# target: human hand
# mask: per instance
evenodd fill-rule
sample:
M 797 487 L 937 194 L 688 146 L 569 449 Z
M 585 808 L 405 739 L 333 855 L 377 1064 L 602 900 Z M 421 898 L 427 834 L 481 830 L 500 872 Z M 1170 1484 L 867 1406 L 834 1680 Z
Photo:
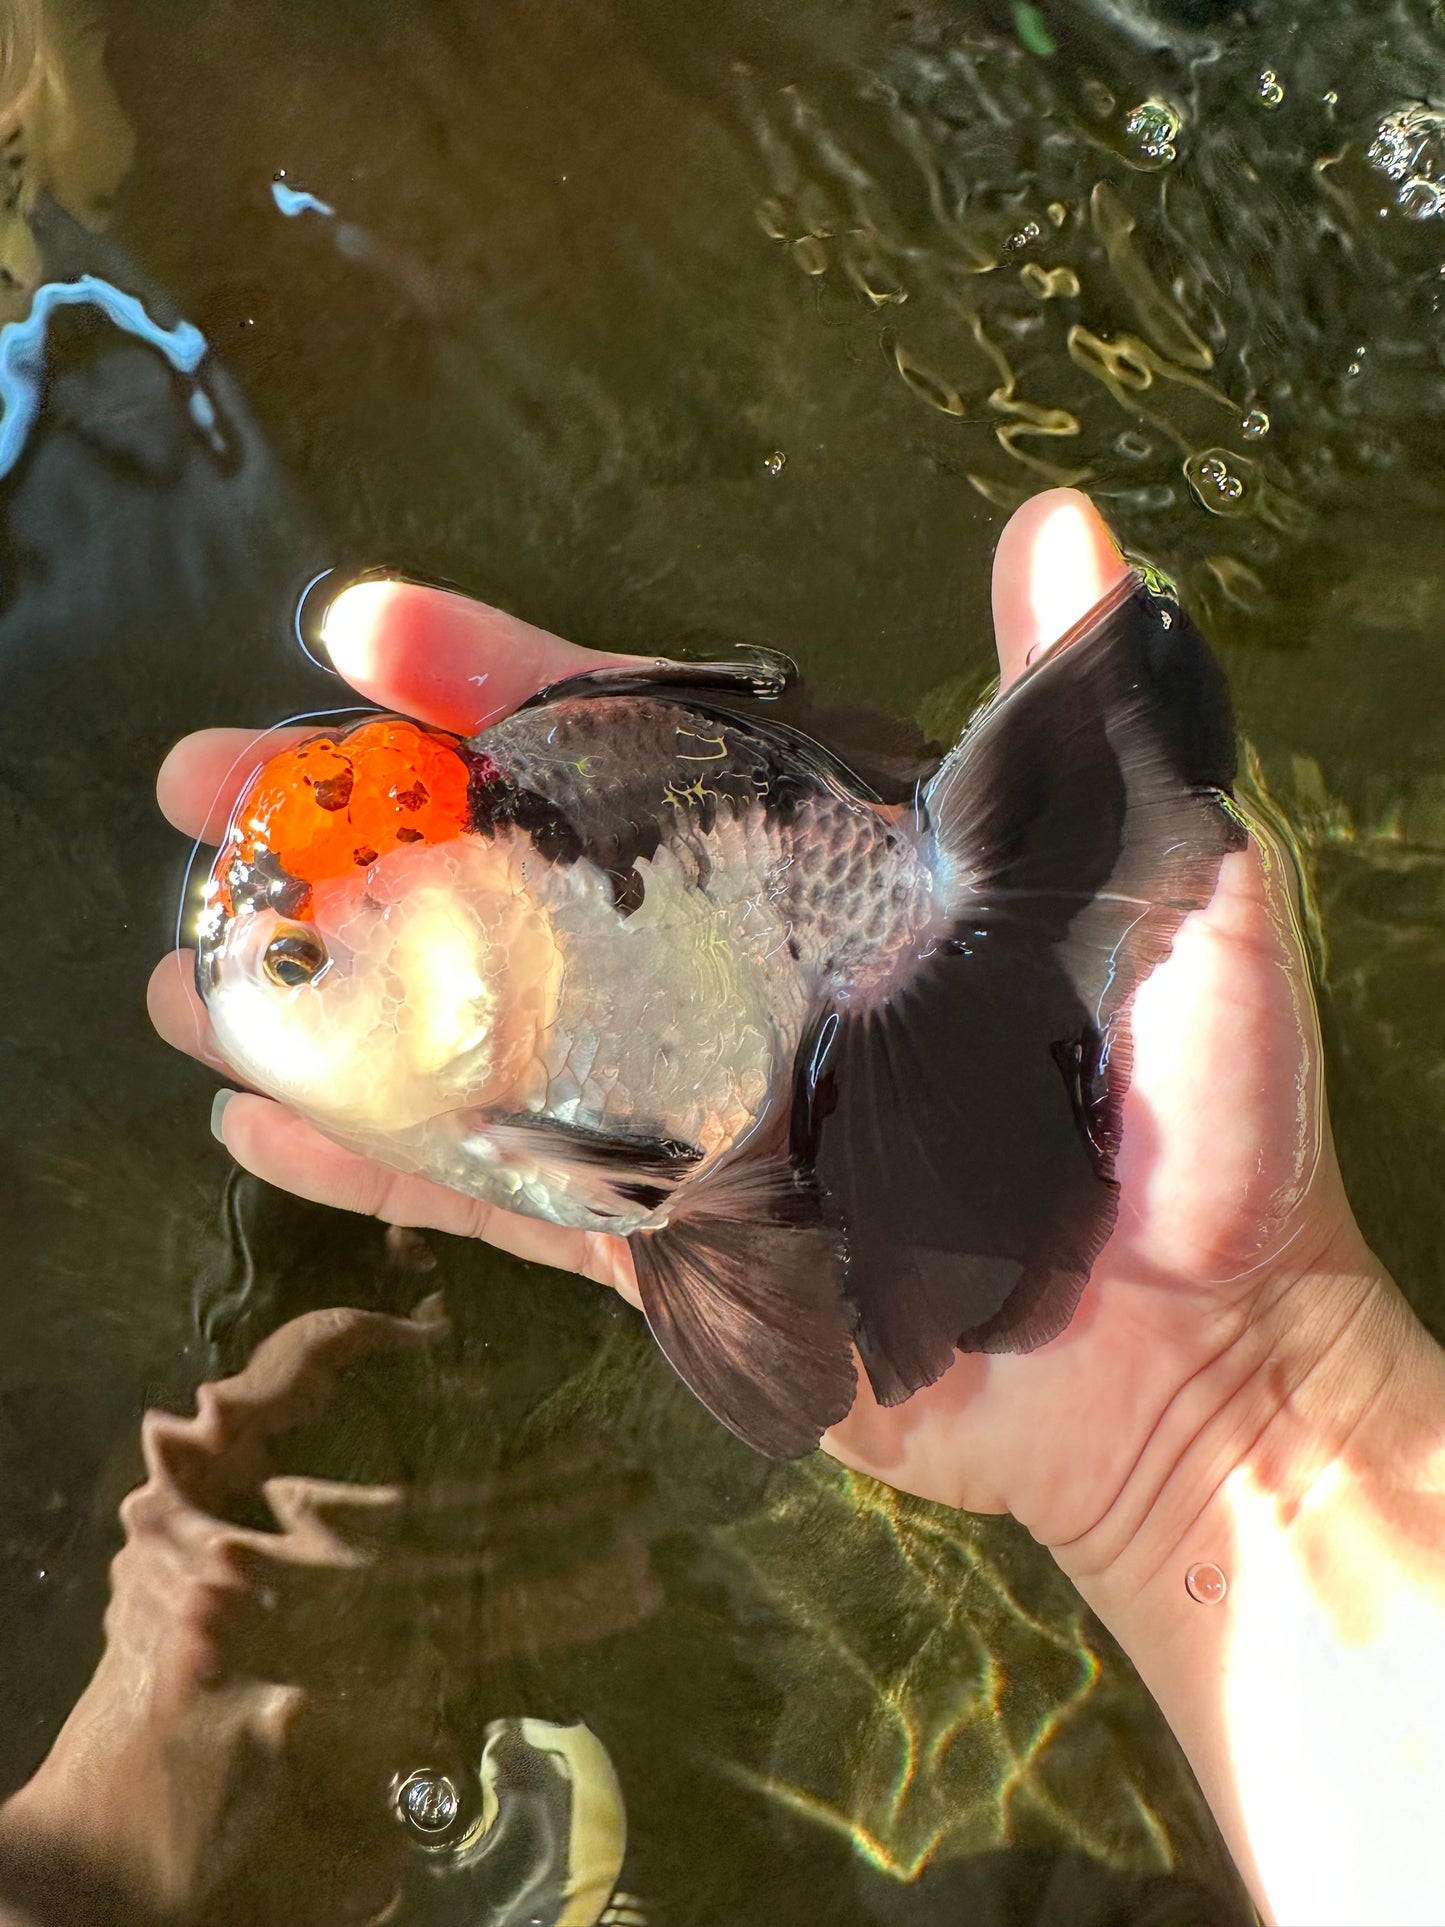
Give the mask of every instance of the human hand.
M 1328 1138 L 1320 1081 L 1318 1033 L 1284 859 L 1263 834 L 1225 861 L 1213 902 L 1189 920 L 1133 1007 L 1134 1077 L 1125 1112 L 1119 1221 L 1069 1329 L 1031 1355 L 962 1355 L 942 1379 L 897 1408 L 879 1408 L 862 1381 L 855 1409 L 825 1440 L 838 1458 L 907 1490 L 978 1510 L 1010 1510 L 1055 1549 L 1076 1544 L 1109 1519 L 1123 1532 L 1120 1502 L 1168 1415 L 1196 1395 L 1200 1408 L 1250 1366 L 1252 1337 L 1285 1316 L 1297 1285 L 1329 1268 L 1361 1278 L 1370 1267 L 1344 1199 Z M 467 733 L 494 721 L 539 686 L 600 659 L 499 613 L 435 591 L 391 583 L 355 589 L 336 606 L 326 637 L 335 665 L 368 700 Z M 283 1107 L 248 1093 L 226 1103 L 220 1129 L 233 1156 L 261 1177 L 320 1201 L 489 1240 L 521 1256 L 581 1272 L 637 1300 L 626 1245 L 605 1236 L 567 1231 L 500 1211 L 341 1150 Z M 995 636 L 1004 685 L 1105 596 L 1126 565 L 1084 497 L 1057 490 L 1025 504 L 1002 535 L 994 571 Z M 217 838 L 256 760 L 255 739 L 236 731 L 209 731 L 179 744 L 160 775 L 161 807 L 183 831 Z M 161 1034 L 222 1068 L 185 958 L 163 962 L 151 983 L 151 1011 Z

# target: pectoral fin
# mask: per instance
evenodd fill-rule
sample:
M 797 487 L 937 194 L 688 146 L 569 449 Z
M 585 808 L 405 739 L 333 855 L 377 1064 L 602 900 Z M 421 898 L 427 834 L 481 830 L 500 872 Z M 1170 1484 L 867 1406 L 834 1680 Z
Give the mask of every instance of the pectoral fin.
M 636 1224 L 639 1213 L 655 1211 L 694 1168 L 703 1154 L 697 1147 L 656 1137 L 608 1132 L 544 1117 L 516 1117 L 481 1112 L 468 1120 L 473 1153 L 479 1162 L 502 1165 L 554 1195 L 564 1195 L 601 1218 L 613 1217 Z

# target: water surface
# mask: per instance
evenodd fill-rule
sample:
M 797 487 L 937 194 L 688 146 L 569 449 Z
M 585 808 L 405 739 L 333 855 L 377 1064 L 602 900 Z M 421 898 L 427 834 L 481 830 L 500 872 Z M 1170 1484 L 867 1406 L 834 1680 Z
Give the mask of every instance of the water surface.
M 174 1404 L 308 1306 L 405 1308 L 440 1284 L 455 1328 L 431 1364 L 364 1372 L 296 1458 L 308 1471 L 580 1493 L 582 1513 L 510 1608 L 483 1585 L 420 1586 L 382 1615 L 357 1606 L 334 1641 L 340 1684 L 410 1768 L 419 1730 L 466 1757 L 497 1716 L 585 1717 L 616 1761 L 632 1821 L 626 1883 L 660 1924 L 1251 1919 L 1187 1768 L 1126 1662 L 1019 1530 L 900 1500 L 825 1463 L 768 1469 L 697 1411 L 624 1311 L 591 1288 L 440 1238 L 405 1242 L 238 1178 L 204 1129 L 213 1079 L 150 1035 L 141 991 L 172 927 L 185 853 L 152 808 L 153 769 L 176 735 L 209 722 L 265 723 L 339 700 L 291 634 L 296 598 L 320 569 L 387 561 L 452 581 L 579 641 L 659 653 L 741 640 L 786 649 L 827 694 L 878 701 L 952 728 L 989 679 L 988 559 L 1009 507 L 1050 480 L 1089 487 L 1132 552 L 1175 577 L 1221 647 L 1261 778 L 1293 820 L 1315 881 L 1334 1126 L 1364 1229 L 1436 1332 L 1445 1332 L 1436 1195 L 1445 1093 L 1440 977 L 1445 891 L 1445 654 L 1440 651 L 1445 139 L 1420 103 L 1445 97 L 1445 21 L 1424 1 L 1314 0 L 1256 9 L 1185 0 L 678 8 L 653 0 L 140 0 L 109 15 L 104 70 L 70 15 L 42 19 L 81 128 L 1 234 L 11 321 L 39 283 L 93 273 L 207 344 L 194 370 L 95 307 L 60 310 L 15 378 L 39 408 L 0 490 L 0 782 L 6 1288 L 0 1299 L 0 1772 L 7 1787 L 29 1773 L 90 1672 L 142 1407 Z M 494 1920 L 475 1888 L 418 1877 L 398 1919 Z

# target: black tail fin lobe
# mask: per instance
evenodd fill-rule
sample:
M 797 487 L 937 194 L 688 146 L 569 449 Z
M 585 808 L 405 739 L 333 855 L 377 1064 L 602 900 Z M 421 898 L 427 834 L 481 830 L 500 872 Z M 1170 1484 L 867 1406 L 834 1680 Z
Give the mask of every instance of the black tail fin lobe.
M 793 1147 L 837 1205 L 849 1232 L 848 1295 L 858 1320 L 858 1346 L 878 1397 L 895 1403 L 941 1375 L 957 1350 L 1027 1351 L 1057 1335 L 1070 1320 L 1117 1214 L 1114 1166 L 1131 1066 L 1127 1013 L 1136 989 L 1169 950 L 1184 916 L 1211 900 L 1223 855 L 1245 839 L 1227 795 L 1234 771 L 1234 738 L 1226 685 L 1203 640 L 1180 610 L 1131 578 L 978 717 L 924 794 L 950 932 L 883 1009 L 831 1012 L 799 1053 Z
M 771 1152 L 743 1156 L 688 1184 L 662 1228 L 636 1232 L 629 1240 L 645 1315 L 659 1346 L 690 1389 L 718 1419 L 754 1448 L 776 1459 L 798 1458 L 816 1448 L 825 1430 L 848 1414 L 858 1389 L 850 1323 L 842 1292 L 843 1248 L 839 1230 L 822 1217 L 816 1190 L 800 1179 L 784 1155 Z

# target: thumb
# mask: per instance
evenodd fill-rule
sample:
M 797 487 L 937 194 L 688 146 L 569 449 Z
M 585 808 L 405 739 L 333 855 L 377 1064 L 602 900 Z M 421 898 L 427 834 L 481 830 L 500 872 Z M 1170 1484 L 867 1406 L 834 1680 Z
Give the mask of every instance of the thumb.
M 1036 495 L 1018 509 L 1003 530 L 995 555 L 992 589 L 995 635 L 1003 688 L 1019 677 L 1031 658 L 1061 638 L 1105 596 L 1129 567 L 1097 510 L 1085 495 L 1075 490 L 1055 489 Z

